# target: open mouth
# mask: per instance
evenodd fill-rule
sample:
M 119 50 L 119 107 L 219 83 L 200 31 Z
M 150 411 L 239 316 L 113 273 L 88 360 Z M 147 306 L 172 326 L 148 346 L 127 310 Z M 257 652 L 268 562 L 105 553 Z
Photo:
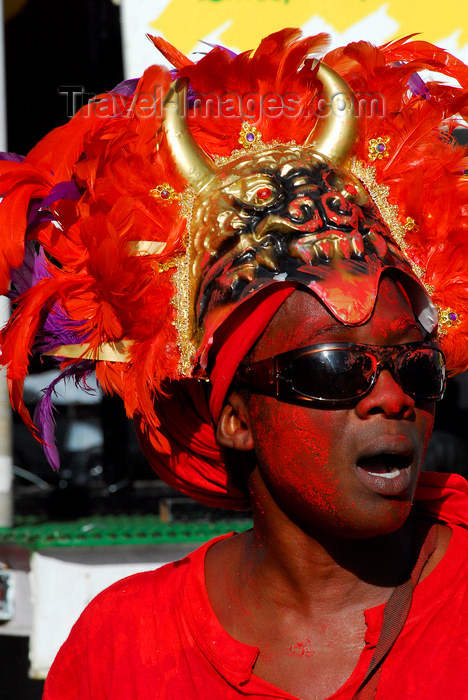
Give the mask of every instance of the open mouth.
M 412 479 L 413 452 L 409 451 L 406 453 L 388 453 L 384 452 L 373 455 L 362 457 L 356 462 L 357 473 L 366 486 L 375 492 L 388 496 L 394 496 L 405 493 L 410 487 Z
M 386 479 L 393 479 L 399 476 L 403 470 L 408 468 L 412 462 L 412 455 L 407 455 L 383 453 L 363 458 L 357 461 L 357 466 L 373 476 L 382 477 Z

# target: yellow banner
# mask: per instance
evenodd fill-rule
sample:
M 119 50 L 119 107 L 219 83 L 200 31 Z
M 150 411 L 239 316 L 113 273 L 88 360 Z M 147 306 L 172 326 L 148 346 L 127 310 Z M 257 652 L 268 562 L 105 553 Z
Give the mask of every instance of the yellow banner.
M 373 32 L 378 41 L 384 34 L 386 40 L 420 31 L 426 40 L 436 43 L 451 40 L 461 47 L 468 42 L 467 26 L 468 6 L 458 0 L 415 2 L 404 0 L 390 0 L 386 3 L 376 0 L 328 0 L 320 3 L 304 0 L 172 0 L 158 17 L 151 23 L 155 30 L 160 32 L 184 52 L 191 52 L 201 38 L 216 33 L 219 43 L 245 50 L 254 47 L 263 36 L 287 26 L 300 26 L 308 33 L 322 28 L 336 34 L 343 35 L 345 43 L 349 34 L 372 41 Z
M 195 56 L 208 50 L 206 44 L 220 44 L 241 52 L 256 47 L 261 37 L 285 27 L 299 27 L 308 35 L 324 31 L 331 35 L 331 48 L 362 39 L 378 45 L 397 37 L 418 33 L 420 38 L 434 43 L 446 49 L 468 63 L 468 5 L 457 0 L 412 0 L 325 0 L 321 3 L 311 0 L 121 0 L 124 35 L 124 48 L 127 77 L 141 73 L 146 66 L 161 60 L 152 48 L 144 40 L 145 33 L 161 35 L 187 55 Z

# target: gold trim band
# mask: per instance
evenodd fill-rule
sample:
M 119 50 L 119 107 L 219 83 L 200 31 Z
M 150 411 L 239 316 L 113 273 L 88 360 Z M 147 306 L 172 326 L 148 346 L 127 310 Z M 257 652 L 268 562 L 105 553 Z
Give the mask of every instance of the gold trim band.
M 78 344 L 62 345 L 43 354 L 50 356 L 81 359 L 89 359 L 97 361 L 116 362 L 130 362 L 129 352 L 132 342 L 131 340 L 123 340 L 116 343 L 103 343 L 95 349 L 90 347 L 88 343 Z
M 147 255 L 153 255 L 161 253 L 165 246 L 165 242 L 137 240 L 139 241 L 129 241 L 128 246 L 131 254 L 136 256 Z

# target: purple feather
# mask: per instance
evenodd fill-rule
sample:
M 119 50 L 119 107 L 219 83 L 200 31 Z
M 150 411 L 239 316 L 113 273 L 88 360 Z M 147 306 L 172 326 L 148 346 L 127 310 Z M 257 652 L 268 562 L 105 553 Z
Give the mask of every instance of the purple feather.
M 33 261 L 32 278 L 32 282 L 31 286 L 33 286 L 43 279 L 51 276 L 47 268 L 47 260 L 43 248 L 39 246 L 39 250 L 35 256 Z M 34 244 L 31 240 L 32 248 Z
M 46 315 L 42 326 L 37 333 L 32 352 L 44 353 L 54 349 L 60 345 L 77 344 L 84 342 L 89 336 L 81 330 L 85 320 L 71 320 L 65 312 L 57 300 Z M 25 252 L 23 262 L 21 266 L 11 272 L 12 288 L 7 296 L 13 301 L 30 289 L 40 281 L 51 276 L 47 268 L 47 260 L 42 247 L 38 247 L 34 241 L 28 241 L 25 246 Z
M 55 419 L 53 413 L 56 410 L 52 403 L 52 396 L 55 386 L 59 378 L 56 378 L 48 388 L 44 390 L 44 396 L 37 404 L 34 413 L 33 420 L 38 430 L 38 435 L 42 442 L 45 455 L 52 468 L 57 471 L 60 465 L 59 456 L 55 440 Z
M 46 258 L 41 247 L 37 252 L 35 243 L 31 241 L 27 241 L 25 245 L 25 251 L 22 265 L 12 271 L 11 275 L 12 289 L 7 296 L 13 300 L 36 284 L 39 280 L 49 276 L 46 267 Z
M 130 96 L 134 95 L 139 81 L 139 79 L 129 79 L 120 83 L 114 88 L 109 92 L 114 93 L 121 94 L 125 96 Z M 193 106 L 194 100 L 196 95 L 190 85 L 189 86 L 187 97 L 188 105 L 189 108 Z M 173 78 L 177 75 L 177 69 L 171 69 L 170 71 Z M 234 56 L 236 55 L 232 52 L 228 52 Z
M 55 213 L 51 208 L 54 203 L 60 200 L 69 200 L 76 201 L 80 198 L 81 193 L 78 187 L 74 181 L 66 181 L 57 184 L 52 188 L 47 197 L 42 200 L 37 200 L 32 203 L 28 216 L 27 223 L 28 227 L 35 227 L 44 222 L 55 220 Z
M 114 93 L 121 94 L 125 96 L 130 96 L 134 94 L 138 83 L 140 79 L 128 79 L 121 82 L 109 92 Z
M 60 315 L 66 319 L 66 325 L 61 325 L 57 321 L 58 314 L 54 312 L 59 308 L 55 304 L 52 311 L 48 316 L 43 331 L 38 333 L 34 347 L 35 352 L 45 353 L 53 350 L 62 345 L 79 344 L 85 342 L 89 334 L 85 334 L 80 330 L 84 322 L 73 322 L 62 313 Z M 73 326 L 77 327 L 74 330 Z
M 17 162 L 23 162 L 23 161 L 25 157 L 11 152 L 1 152 L 0 150 L 0 160 L 12 161 Z
M 48 196 L 43 200 L 42 205 L 44 208 L 50 206 L 59 200 L 71 200 L 76 201 L 81 197 L 81 193 L 75 181 L 71 180 L 72 181 L 64 181 L 56 184 L 51 190 Z
M 414 96 L 421 96 L 425 99 L 430 99 L 430 93 L 428 88 L 426 84 L 422 79 L 418 73 L 413 73 L 410 77 L 408 81 L 408 85 L 410 89 Z
M 238 54 L 232 50 L 228 48 L 218 44 L 215 44 L 201 40 L 199 42 L 211 48 L 219 48 L 229 55 L 230 58 L 235 58 Z M 204 53 L 202 52 L 197 52 L 200 53 Z M 205 55 L 207 54 L 202 54 Z
M 53 350 L 61 345 L 78 344 L 85 342 L 89 334 L 81 331 L 84 321 L 72 320 L 64 311 L 60 303 L 56 302 L 48 314 L 42 328 L 38 332 L 35 341 L 33 351 L 42 354 Z
M 86 380 L 90 372 L 94 370 L 92 361 L 82 361 L 72 366 L 69 366 L 59 374 L 46 389 L 43 390 L 43 396 L 37 404 L 34 413 L 33 421 L 38 429 L 38 434 L 42 442 L 45 455 L 52 468 L 57 471 L 60 466 L 60 460 L 55 438 L 55 424 L 54 411 L 56 410 L 52 402 L 53 395 L 56 393 L 55 388 L 60 381 L 74 379 L 76 386 L 80 385 L 85 391 L 93 391 L 86 385 Z
M 68 317 L 59 303 L 57 302 L 53 307 L 46 320 L 44 326 L 44 330 L 53 335 L 60 335 L 62 341 L 67 341 L 61 344 L 68 344 L 71 342 L 82 342 L 86 339 L 83 333 L 80 333 L 80 329 L 84 324 L 84 320 L 75 321 Z

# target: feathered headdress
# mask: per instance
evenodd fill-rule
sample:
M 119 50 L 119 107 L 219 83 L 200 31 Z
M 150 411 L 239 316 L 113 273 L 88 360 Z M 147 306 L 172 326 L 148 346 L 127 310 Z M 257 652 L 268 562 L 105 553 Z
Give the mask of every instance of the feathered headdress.
M 468 116 L 468 67 L 449 54 L 425 42 L 402 39 L 377 48 L 363 41 L 325 54 L 320 65 L 312 58 L 326 47 L 326 35 L 301 39 L 298 30 L 287 29 L 265 38 L 256 51 L 238 55 L 217 46 L 195 64 L 160 38 L 152 41 L 174 64 L 176 75 L 154 65 L 136 83 L 128 82 L 88 104 L 66 125 L 50 133 L 22 160 L 9 158 L 0 162 L 1 293 L 9 292 L 13 302 L 13 314 L 2 334 L 2 361 L 7 367 L 12 405 L 45 445 L 52 463 L 57 461 L 50 429 L 50 390 L 37 410 L 34 425 L 22 400 L 22 387 L 32 352 L 57 356 L 64 374 L 83 380 L 92 369 L 104 390 L 122 396 L 129 416 L 135 415 L 154 434 L 163 450 L 170 451 L 153 406 L 168 381 L 201 375 L 213 336 L 236 305 L 269 283 L 298 278 L 306 266 L 321 270 L 319 295 L 326 297 L 326 276 L 333 267 L 372 259 L 372 268 L 391 267 L 404 270 L 428 293 L 439 314 L 439 334 L 451 374 L 468 367 L 468 225 L 466 153 L 451 136 L 459 118 Z M 361 116 L 345 129 L 322 119 L 324 93 L 330 97 L 330 76 L 344 86 L 344 97 Z M 318 223 L 310 203 L 304 207 L 303 193 L 313 200 L 312 189 L 327 208 L 327 222 Z M 372 311 L 367 306 L 350 318 L 329 298 L 329 307 L 343 320 L 358 324 Z M 423 82 L 418 73 L 424 69 L 456 79 L 460 88 L 435 80 Z M 318 173 L 314 181 L 293 180 L 294 170 Z M 214 221 L 216 234 L 207 244 L 205 235 Z M 428 302 L 421 313 L 430 318 L 435 308 Z M 376 271 L 368 296 L 375 298 Z M 190 157 L 179 139 L 190 140 Z M 294 228 L 285 253 L 284 240 Z M 277 234 L 270 236 L 274 218 Z

